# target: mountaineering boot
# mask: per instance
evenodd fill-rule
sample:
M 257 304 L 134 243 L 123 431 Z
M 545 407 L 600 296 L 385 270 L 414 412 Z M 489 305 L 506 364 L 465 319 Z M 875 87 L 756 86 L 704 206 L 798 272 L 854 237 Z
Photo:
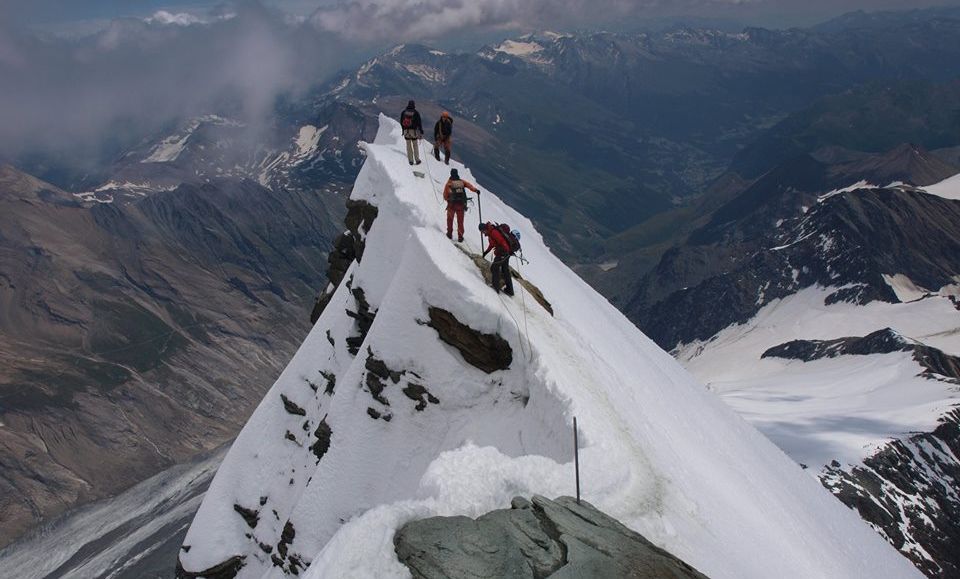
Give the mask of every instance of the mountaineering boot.
M 449 165 L 450 161 L 450 152 L 448 148 L 445 152 L 445 159 L 444 161 L 446 165 Z M 439 155 L 437 160 L 439 161 Z
M 458 242 L 462 242 L 461 243 L 464 241 L 464 237 L 461 235 L 459 235 L 458 238 Z
M 452 232 L 447 231 L 446 235 L 448 239 L 452 239 Z
M 438 161 L 440 161 L 440 157 L 439 148 L 435 147 L 434 147 L 433 151 L 435 159 Z

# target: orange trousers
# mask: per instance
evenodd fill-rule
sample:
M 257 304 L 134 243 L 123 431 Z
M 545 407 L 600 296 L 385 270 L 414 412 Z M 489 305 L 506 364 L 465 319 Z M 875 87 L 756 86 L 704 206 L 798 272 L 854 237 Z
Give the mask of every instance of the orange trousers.
M 457 229 L 458 237 L 462 239 L 464 232 L 464 216 L 465 206 L 461 204 L 448 203 L 447 208 L 447 235 L 451 237 L 454 217 L 456 215 L 457 223 Z

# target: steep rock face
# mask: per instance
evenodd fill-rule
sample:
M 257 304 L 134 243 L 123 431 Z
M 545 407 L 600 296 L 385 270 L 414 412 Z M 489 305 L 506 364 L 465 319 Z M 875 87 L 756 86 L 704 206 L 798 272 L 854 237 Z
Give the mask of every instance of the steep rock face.
M 894 441 L 853 469 L 843 469 L 839 463 L 830 465 L 821 476 L 822 483 L 842 501 L 856 511 L 908 557 L 929 577 L 947 579 L 960 578 L 960 499 L 957 492 L 957 482 L 960 478 L 960 411 L 955 409 L 940 420 L 941 424 L 931 432 L 917 434 L 903 440 Z
M 528 220 L 484 190 L 484 217 L 521 228 L 528 260 L 522 273 L 550 299 L 553 315 L 517 284 L 514 298 L 494 293 L 470 256 L 479 250 L 476 238 L 464 241 L 465 253 L 443 235 L 444 212 L 426 180 L 411 173 L 398 123 L 383 118 L 376 142 L 364 146 L 368 157 L 351 195 L 376 207 L 378 215 L 365 235 L 364 257 L 351 263 L 311 332 L 237 439 L 216 476 L 186 536 L 179 561 L 184 573 L 198 573 L 239 556 L 245 557 L 237 578 L 303 575 L 310 578 L 403 577 L 409 572 L 392 556 L 394 531 L 406 521 L 438 515 L 478 515 L 503 504 L 518 493 L 561 495 L 573 485 L 570 434 L 573 415 L 582 425 L 581 464 L 590 464 L 591 502 L 712 577 L 744 579 L 801 571 L 812 576 L 916 577 L 913 567 L 767 441 L 710 394 L 553 255 Z M 451 341 L 472 351 L 491 347 L 496 367 L 475 367 L 429 323 L 432 308 L 450 313 Z M 257 518 L 245 517 L 234 505 L 257 511 Z M 446 166 L 424 159 L 433 175 Z M 455 163 L 465 179 L 474 179 L 467 168 Z M 847 538 L 834 542 L 827 527 Z M 513 359 L 498 358 L 508 344 Z M 336 384 L 331 393 L 320 385 Z
M 899 299 L 884 275 L 903 274 L 917 285 L 933 292 L 953 284 L 960 266 L 960 204 L 907 186 L 892 188 L 857 188 L 820 198 L 799 194 L 794 201 L 813 205 L 798 217 L 787 217 L 792 211 L 782 207 L 779 213 L 751 213 L 747 219 L 715 225 L 717 233 L 710 234 L 716 245 L 703 246 L 696 242 L 668 254 L 646 282 L 652 287 L 674 287 L 674 291 L 659 289 L 660 300 L 655 294 L 640 295 L 627 307 L 634 320 L 663 347 L 670 348 L 697 340 L 706 340 L 724 328 L 751 319 L 764 305 L 813 285 L 838 288 L 828 302 L 868 303 L 877 300 L 896 303 Z M 702 251 L 717 259 L 705 278 L 675 277 L 671 272 L 685 270 L 679 263 Z
M 114 495 L 146 477 L 230 440 L 263 394 L 259 385 L 275 376 L 308 329 L 301 316 L 317 289 L 326 282 L 321 264 L 335 232 L 328 223 L 330 198 L 313 192 L 270 191 L 251 181 L 222 179 L 109 202 L 91 202 L 30 177 L 8 166 L 0 169 L 0 431 L 0 460 L 5 466 L 0 482 L 0 546 L 31 525 L 86 501 Z
M 949 500 L 928 506 L 927 528 L 917 522 L 923 516 L 903 507 L 897 486 L 950 488 L 954 459 L 927 452 L 908 459 L 908 450 L 954 422 L 948 415 L 941 426 L 935 420 L 955 407 L 958 346 L 955 336 L 959 319 L 948 310 L 949 299 L 954 305 L 960 264 L 960 203 L 907 184 L 873 185 L 893 178 L 926 183 L 955 171 L 919 147 L 904 145 L 882 155 L 825 162 L 823 154 L 794 159 L 765 174 L 744 194 L 721 208 L 685 245 L 671 250 L 645 280 L 646 287 L 631 305 L 635 321 L 664 347 L 672 348 L 701 379 L 728 395 L 731 404 L 746 414 L 804 466 L 818 470 L 824 483 L 857 510 L 921 569 L 933 575 L 956 567 L 956 558 L 936 535 L 954 536 Z M 872 469 L 899 455 L 898 484 L 882 484 Z M 855 453 L 847 453 L 844 441 L 862 437 Z M 888 369 L 882 375 L 863 356 Z M 906 312 L 915 303 L 918 317 Z
M 416 579 L 454 579 L 462 577 L 536 579 L 572 577 L 602 577 L 610 579 L 707 579 L 702 574 L 584 501 L 579 502 L 570 497 L 560 497 L 554 501 L 535 495 L 531 501 L 518 497 L 512 500 L 512 509 L 493 511 L 475 519 L 464 517 L 439 517 L 409 522 L 399 529 L 394 539 L 397 556 Z

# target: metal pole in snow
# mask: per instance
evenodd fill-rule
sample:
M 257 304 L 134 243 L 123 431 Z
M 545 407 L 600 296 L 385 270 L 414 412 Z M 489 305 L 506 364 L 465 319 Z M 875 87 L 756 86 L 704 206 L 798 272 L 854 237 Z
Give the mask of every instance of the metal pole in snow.
M 576 416 L 573 418 L 574 436 L 575 466 L 576 480 L 576 498 L 577 504 L 580 504 L 580 484 L 579 461 L 578 429 Z

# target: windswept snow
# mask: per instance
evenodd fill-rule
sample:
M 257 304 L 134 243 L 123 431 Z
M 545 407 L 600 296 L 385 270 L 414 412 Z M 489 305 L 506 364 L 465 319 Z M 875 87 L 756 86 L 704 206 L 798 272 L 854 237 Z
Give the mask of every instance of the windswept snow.
M 960 200 L 960 173 L 939 183 L 922 188 L 928 193 L 952 200 Z
M 511 224 L 523 233 L 524 254 L 530 261 L 521 274 L 541 289 L 557 313 L 554 318 L 521 289 L 513 299 L 492 292 L 469 257 L 444 236 L 444 206 L 437 193 L 449 168 L 425 158 L 426 179 L 416 178 L 407 163 L 399 125 L 383 116 L 375 143 L 365 145 L 367 157 L 350 198 L 379 208 L 361 261 L 353 263 L 313 330 L 238 437 L 217 475 L 186 538 L 181 561 L 188 571 L 200 571 L 239 555 L 246 558 L 238 578 L 280 576 L 268 550 L 276 556 L 285 526 L 296 531 L 284 545 L 283 555 L 312 564 L 305 575 L 313 579 L 410 577 L 393 555 L 393 533 L 409 519 L 433 515 L 474 515 L 507 505 L 515 494 L 573 494 L 572 417 L 577 416 L 581 426 L 581 461 L 585 498 L 714 579 L 920 577 L 915 568 L 771 443 L 701 385 L 551 253 L 529 221 L 483 189 L 483 218 Z M 511 367 L 488 374 L 469 365 L 426 324 L 429 306 L 445 309 L 474 330 L 502 336 L 514 351 Z M 355 290 L 362 290 L 376 316 L 356 357 L 348 352 L 345 338 L 357 335 Z M 403 374 L 374 396 L 367 371 L 370 355 Z M 439 402 L 417 410 L 403 389 L 411 381 L 424 385 Z M 330 426 L 330 446 L 318 461 L 311 447 L 319 424 Z M 479 253 L 475 213 L 469 212 L 465 249 Z M 323 373 L 336 376 L 335 392 L 325 395 Z M 249 526 L 236 508 L 258 513 Z M 468 169 L 454 162 L 462 177 L 477 182 Z

